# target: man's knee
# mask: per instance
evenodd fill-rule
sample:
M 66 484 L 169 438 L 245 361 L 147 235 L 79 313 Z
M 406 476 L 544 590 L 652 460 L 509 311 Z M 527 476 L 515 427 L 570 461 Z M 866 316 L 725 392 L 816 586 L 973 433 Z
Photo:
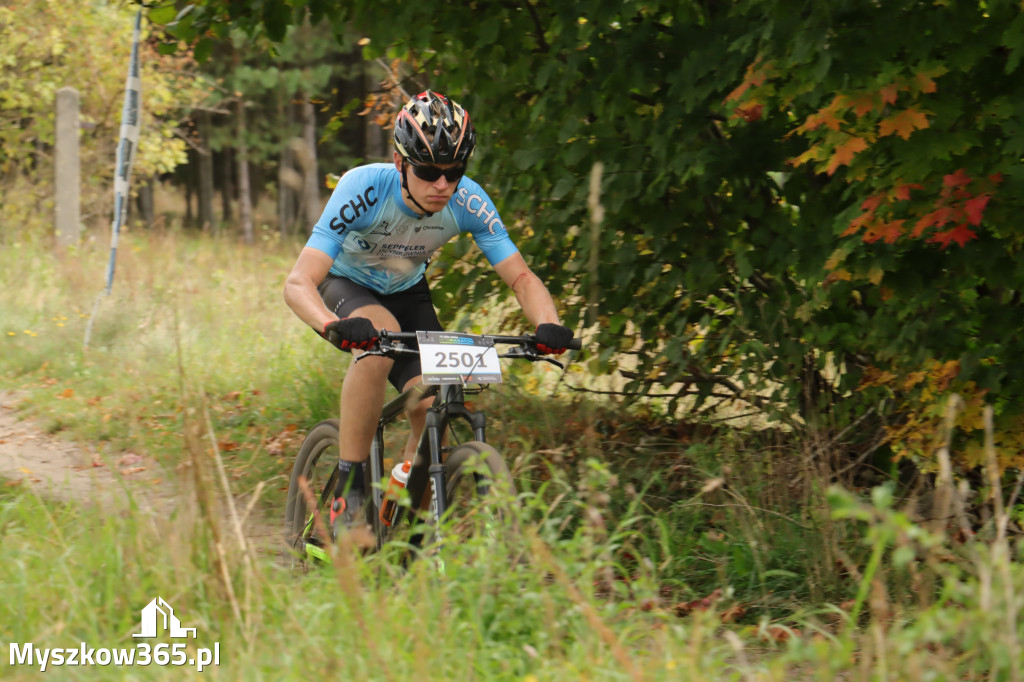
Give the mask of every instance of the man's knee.
M 413 418 L 423 418 L 433 401 L 433 397 L 421 397 L 427 387 L 423 385 L 421 376 L 416 376 L 403 384 L 402 391 L 411 391 L 408 397 L 405 405 L 407 413 Z

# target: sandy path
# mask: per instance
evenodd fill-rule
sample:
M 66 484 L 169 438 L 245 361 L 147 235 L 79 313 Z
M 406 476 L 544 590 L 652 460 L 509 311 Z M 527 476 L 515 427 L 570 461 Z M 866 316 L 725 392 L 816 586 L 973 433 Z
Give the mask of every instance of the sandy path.
M 107 464 L 95 449 L 63 440 L 47 433 L 33 420 L 22 420 L 16 412 L 18 397 L 12 392 L 0 392 L 0 477 L 29 484 L 41 493 L 73 498 L 82 501 L 104 501 L 121 491 L 121 486 Z M 128 476 L 139 476 L 145 472 L 133 456 L 123 460 L 134 472 L 124 467 Z M 150 481 L 155 472 L 150 472 Z
M 154 459 L 130 453 L 104 454 L 88 443 L 74 443 L 49 434 L 34 420 L 21 418 L 16 408 L 20 399 L 15 392 L 0 391 L 0 479 L 6 479 L 6 485 L 29 485 L 40 494 L 83 503 L 117 507 L 129 491 L 140 508 L 149 513 L 170 514 L 179 502 L 173 481 L 177 480 L 176 472 L 166 472 Z M 261 553 L 274 553 L 279 549 L 280 525 L 272 519 L 260 518 L 254 513 L 245 523 L 245 535 Z M 246 507 L 246 500 L 237 498 L 236 506 L 240 515 Z

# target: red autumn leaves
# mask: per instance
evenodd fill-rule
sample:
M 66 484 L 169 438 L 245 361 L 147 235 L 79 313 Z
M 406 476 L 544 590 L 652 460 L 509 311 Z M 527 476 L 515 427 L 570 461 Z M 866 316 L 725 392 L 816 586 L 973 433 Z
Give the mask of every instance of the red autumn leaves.
M 899 212 L 900 204 L 911 200 L 911 190 L 926 190 L 923 185 L 916 183 L 901 184 L 892 190 L 871 195 L 861 203 L 862 213 L 851 221 L 841 236 L 848 236 L 864 230 L 862 238 L 867 244 L 881 241 L 892 244 L 904 235 L 915 240 L 930 232 L 926 242 L 939 244 L 944 249 L 954 242 L 962 247 L 978 235 L 970 228 L 981 225 L 985 210 L 994 190 L 1003 181 L 999 173 L 975 180 L 962 168 L 943 177 L 941 189 L 930 209 L 922 215 L 894 219 L 893 214 Z
M 851 220 L 841 236 L 862 233 L 863 242 L 893 244 L 902 238 L 923 239 L 947 249 L 952 243 L 962 247 L 978 237 L 975 230 L 982 222 L 987 206 L 1002 178 L 998 173 L 974 179 L 964 167 L 943 176 L 940 187 L 933 174 L 914 183 L 896 179 L 887 188 L 885 176 L 900 178 L 900 164 L 905 162 L 910 175 L 920 177 L 920 160 L 902 147 L 889 145 L 882 149 L 880 158 L 855 159 L 885 138 L 909 139 L 914 132 L 930 128 L 934 114 L 925 105 L 938 90 L 935 79 L 949 71 L 942 65 L 918 65 L 911 73 L 893 74 L 835 94 L 826 105 L 802 119 L 784 137 L 803 136 L 809 143 L 805 151 L 788 160 L 791 166 L 813 165 L 816 172 L 833 176 L 843 165 L 849 168 L 844 181 L 862 186 L 864 193 L 873 192 L 861 204 L 861 213 Z M 723 105 L 732 106 L 732 118 L 752 123 L 761 119 L 771 107 L 793 114 L 797 104 L 793 94 L 804 91 L 785 80 L 799 77 L 770 61 L 757 60 L 748 67 L 741 83 L 725 99 Z M 887 169 L 880 174 L 878 164 Z

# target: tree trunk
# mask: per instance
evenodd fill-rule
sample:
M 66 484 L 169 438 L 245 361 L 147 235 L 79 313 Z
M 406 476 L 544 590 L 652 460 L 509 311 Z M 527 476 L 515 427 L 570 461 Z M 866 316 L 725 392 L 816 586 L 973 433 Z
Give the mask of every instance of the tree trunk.
M 291 147 L 290 141 L 283 141 L 278 167 L 278 211 L 279 231 L 282 238 L 286 238 L 290 235 L 295 223 L 295 194 L 292 187 L 294 183 L 293 178 L 296 174 L 293 167 L 294 163 L 294 153 Z M 291 130 L 294 116 L 294 108 L 289 104 L 279 110 L 279 116 L 282 121 L 286 121 L 286 129 Z
M 230 224 L 233 218 L 232 203 L 233 187 L 232 157 L 230 148 L 222 150 L 221 157 L 222 171 L 220 181 L 222 212 L 222 221 L 226 224 Z
M 150 229 L 154 227 L 155 220 L 154 195 L 154 186 L 157 181 L 156 176 L 151 176 L 141 183 L 138 190 L 138 196 L 137 200 L 139 210 L 146 228 Z
M 215 226 L 213 208 L 214 180 L 212 152 L 210 148 L 210 134 L 211 128 L 210 115 L 209 111 L 199 110 L 197 114 L 198 131 L 199 135 L 198 164 L 198 217 L 201 230 L 215 232 Z
M 192 227 L 194 223 L 194 216 L 192 208 L 192 200 L 194 193 L 194 174 L 193 169 L 198 161 L 196 153 L 191 149 L 187 150 L 188 162 L 182 170 L 184 175 L 185 197 L 185 212 L 184 225 L 188 227 Z
M 364 153 L 366 158 L 373 159 L 384 158 L 389 154 L 385 142 L 385 137 L 381 128 L 371 115 L 362 117 L 364 126 Z M 376 80 L 367 64 L 363 64 L 364 73 L 361 100 L 366 101 L 367 94 L 374 91 L 377 86 Z
M 236 142 L 239 210 L 244 243 L 250 245 L 254 243 L 252 216 L 252 203 L 248 162 L 247 129 L 245 103 L 239 98 L 236 107 Z
M 302 200 L 304 219 L 306 226 L 311 226 L 320 216 L 322 209 L 319 193 L 319 176 L 316 143 L 316 123 L 314 106 L 307 96 L 302 94 L 300 107 L 302 126 L 302 138 L 304 142 L 304 153 L 300 155 L 301 159 L 303 176 L 303 193 Z

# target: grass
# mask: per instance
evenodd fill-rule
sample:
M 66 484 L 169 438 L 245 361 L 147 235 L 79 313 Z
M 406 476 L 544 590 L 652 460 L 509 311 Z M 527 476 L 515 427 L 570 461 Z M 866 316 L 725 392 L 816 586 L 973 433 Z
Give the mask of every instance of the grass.
M 162 519 L 127 499 L 111 508 L 39 499 L 27 486 L 0 486 L 0 640 L 48 646 L 132 647 L 141 607 L 160 594 L 200 636 L 193 646 L 221 645 L 223 665 L 202 673 L 217 679 L 296 679 L 343 675 L 366 679 L 595 680 L 832 680 L 1019 679 L 1024 616 L 1020 547 L 1009 542 L 957 542 L 911 523 L 883 488 L 869 501 L 834 488 L 788 435 L 644 421 L 615 404 L 587 401 L 563 391 L 554 396 L 533 393 L 538 366 L 515 371 L 509 383 L 473 398 L 488 413 L 491 441 L 508 459 L 520 493 L 523 534 L 501 544 L 483 538 L 448 548 L 442 566 L 428 558 L 402 572 L 391 551 L 357 560 L 341 551 L 334 565 L 296 575 L 270 555 L 245 553 L 210 493 L 212 447 L 195 430 L 207 410 L 229 483 L 236 495 L 262 490 L 258 512 L 271 524 L 281 516 L 292 456 L 305 430 L 333 413 L 347 358 L 316 338 L 284 306 L 279 292 L 299 246 L 267 240 L 254 248 L 173 230 L 122 235 L 114 294 L 99 300 L 89 348 L 81 346 L 88 316 L 101 286 L 108 251 L 97 239 L 61 256 L 34 240 L 6 238 L 0 261 L 8 285 L 0 293 L 0 388 L 19 391 L 21 409 L 62 437 L 89 442 L 110 454 L 130 451 L 165 466 L 179 494 L 177 513 Z M 62 679 L 165 678 L 182 671 L 153 666 L 133 669 L 62 668 Z M 2 677 L 27 680 L 38 672 L 14 667 Z

